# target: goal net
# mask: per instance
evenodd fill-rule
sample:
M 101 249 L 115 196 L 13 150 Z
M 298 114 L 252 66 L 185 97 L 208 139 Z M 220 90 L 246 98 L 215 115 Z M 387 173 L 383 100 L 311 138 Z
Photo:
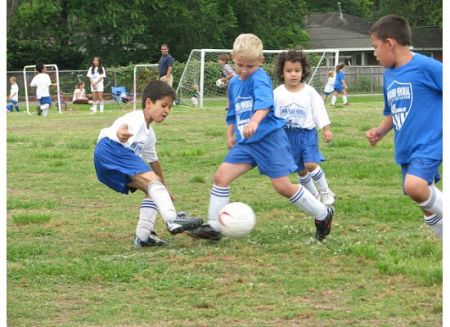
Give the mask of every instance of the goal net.
M 227 89 L 226 85 L 222 85 L 216 81 L 224 77 L 223 70 L 223 66 L 219 64 L 219 56 L 226 54 L 230 56 L 232 49 L 194 49 L 191 52 L 183 72 L 176 91 L 178 100 L 185 105 L 202 108 L 206 105 L 225 100 Z M 321 94 L 327 81 L 327 71 L 334 70 L 339 60 L 339 51 L 336 49 L 316 49 L 314 50 L 303 50 L 306 54 L 311 67 L 311 74 L 306 82 L 314 87 Z M 264 50 L 264 62 L 262 66 L 271 78 L 274 88 L 278 86 L 279 82 L 276 76 L 276 58 L 278 54 L 288 50 Z M 234 68 L 232 62 L 228 62 L 232 68 Z

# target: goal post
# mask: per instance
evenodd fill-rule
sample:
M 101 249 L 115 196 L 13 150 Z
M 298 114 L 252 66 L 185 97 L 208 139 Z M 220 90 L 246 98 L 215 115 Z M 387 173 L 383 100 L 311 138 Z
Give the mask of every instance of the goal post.
M 138 85 L 138 69 L 142 69 L 141 68 L 157 70 L 158 68 L 158 64 L 138 64 L 134 66 L 133 73 L 133 111 L 137 110 L 136 109 L 137 98 L 139 88 L 143 86 L 142 85 Z M 139 90 L 140 91 L 142 92 L 144 90 Z
M 195 107 L 198 101 L 198 107 L 204 108 L 205 102 L 224 101 L 226 94 L 226 86 L 216 85 L 216 80 L 223 77 L 222 71 L 222 67 L 218 62 L 219 56 L 223 54 L 231 55 L 232 49 L 193 49 L 190 54 L 176 90 L 177 96 L 181 103 Z M 316 88 L 318 92 L 322 92 L 324 86 L 327 78 L 327 71 L 334 70 L 339 61 L 339 50 L 335 49 L 304 49 L 303 52 L 307 55 L 309 63 L 311 67 L 311 75 L 306 82 Z M 265 60 L 261 65 L 270 76 L 275 87 L 279 84 L 276 74 L 276 58 L 278 54 L 288 51 L 288 50 L 263 50 Z
M 36 73 L 36 65 L 26 65 L 23 69 L 24 90 L 25 94 L 26 110 L 29 116 L 31 113 L 29 107 L 28 85 L 27 72 L 31 72 Z M 55 64 L 45 64 L 44 66 L 47 68 L 51 68 L 54 70 L 47 73 L 51 73 L 54 72 L 56 77 L 57 95 L 58 111 L 61 115 L 62 114 L 61 105 L 61 94 L 60 90 L 59 73 L 58 66 Z

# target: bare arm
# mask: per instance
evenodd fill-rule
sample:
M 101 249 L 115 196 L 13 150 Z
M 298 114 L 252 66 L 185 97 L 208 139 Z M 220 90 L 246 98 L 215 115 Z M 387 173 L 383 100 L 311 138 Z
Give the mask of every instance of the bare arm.
M 173 71 L 173 66 L 169 66 L 166 74 L 166 77 L 169 78 Z
M 250 121 L 246 126 L 243 132 L 244 137 L 251 137 L 256 131 L 260 123 L 265 117 L 269 112 L 269 109 L 260 109 L 262 110 L 257 110 L 253 115 Z
M 374 146 L 392 129 L 393 125 L 393 120 L 392 116 L 389 115 L 384 118 L 378 127 L 375 127 L 366 132 L 366 136 L 369 142 L 372 146 Z

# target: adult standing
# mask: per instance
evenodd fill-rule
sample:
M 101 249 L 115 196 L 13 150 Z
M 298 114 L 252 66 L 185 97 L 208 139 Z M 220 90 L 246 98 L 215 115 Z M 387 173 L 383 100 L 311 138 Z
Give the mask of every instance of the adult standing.
M 173 69 L 174 59 L 169 53 L 169 48 L 167 44 L 162 44 L 160 49 L 162 54 L 159 60 L 158 64 L 159 72 L 159 79 L 167 83 L 171 86 L 172 86 L 173 80 Z

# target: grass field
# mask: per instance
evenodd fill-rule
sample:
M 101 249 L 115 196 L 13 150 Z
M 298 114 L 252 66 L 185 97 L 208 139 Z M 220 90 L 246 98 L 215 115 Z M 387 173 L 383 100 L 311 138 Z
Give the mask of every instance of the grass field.
M 331 144 L 320 144 L 327 159 L 323 164 L 330 186 L 337 196 L 335 221 L 332 233 L 323 244 L 314 240 L 314 222 L 273 191 L 269 180 L 254 170 L 232 184 L 232 201 L 244 201 L 254 208 L 258 223 L 250 237 L 240 240 L 225 239 L 217 243 L 194 240 L 185 235 L 171 236 L 158 217 L 157 232 L 170 243 L 167 247 L 134 250 L 131 245 L 142 194 L 123 196 L 98 183 L 93 167 L 92 155 L 99 130 L 123 113 L 117 110 L 107 110 L 104 114 L 88 115 L 87 108 L 58 115 L 53 111 L 47 119 L 22 113 L 8 114 L 7 152 L 8 218 L 8 326 L 440 326 L 442 322 L 442 245 L 424 225 L 420 211 L 401 191 L 400 168 L 394 164 L 392 134 L 373 149 L 365 141 L 365 131 L 381 120 L 382 105 L 380 97 L 353 97 L 351 107 L 338 106 L 329 110 L 335 139 Z M 158 140 L 159 155 L 169 186 L 175 195 L 177 208 L 205 217 L 213 175 L 226 153 L 223 104 L 203 110 L 175 107 L 167 121 L 154 127 Z

